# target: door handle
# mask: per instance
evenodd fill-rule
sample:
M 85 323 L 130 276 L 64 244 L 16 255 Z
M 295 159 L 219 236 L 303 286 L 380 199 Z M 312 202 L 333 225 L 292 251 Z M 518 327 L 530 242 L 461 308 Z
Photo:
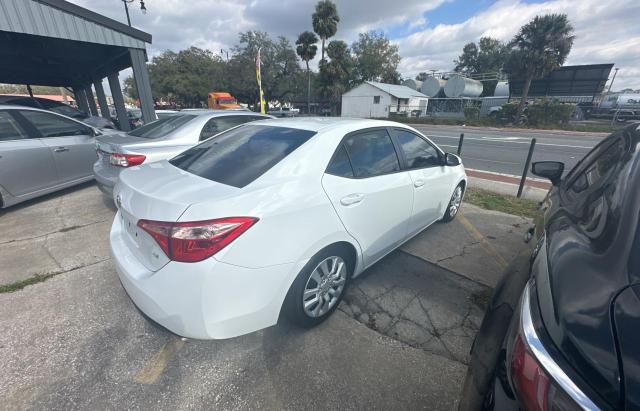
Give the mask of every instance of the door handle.
M 421 179 L 418 179 L 414 181 L 414 187 L 416 187 L 416 188 L 424 186 L 425 182 L 425 181 Z
M 351 194 L 343 198 L 339 201 L 342 205 L 347 206 L 359 203 L 363 200 L 364 196 L 363 194 Z
M 68 151 L 70 150 L 66 147 L 58 147 L 54 149 L 54 152 L 59 152 L 57 153 L 62 152 Z

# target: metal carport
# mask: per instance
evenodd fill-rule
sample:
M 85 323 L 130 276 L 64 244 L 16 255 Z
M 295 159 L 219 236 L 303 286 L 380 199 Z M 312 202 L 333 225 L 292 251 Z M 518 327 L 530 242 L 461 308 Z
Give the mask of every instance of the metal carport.
M 146 44 L 151 42 L 151 35 L 63 0 L 0 0 L 0 83 L 22 84 L 66 87 L 72 89 L 79 107 L 87 113 L 109 117 L 109 111 L 102 83 L 104 78 L 108 79 L 119 123 L 124 130 L 130 130 L 122 92 L 118 78 L 118 72 L 131 66 L 139 96 L 143 119 L 146 123 L 155 120 L 154 105 L 146 65 Z M 100 112 L 95 102 L 92 86 L 95 90 Z

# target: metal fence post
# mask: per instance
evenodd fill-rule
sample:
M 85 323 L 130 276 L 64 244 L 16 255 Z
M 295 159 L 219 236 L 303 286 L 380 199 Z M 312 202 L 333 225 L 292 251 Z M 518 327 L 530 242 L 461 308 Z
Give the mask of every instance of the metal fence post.
M 461 154 L 464 137 L 464 133 L 461 133 L 460 135 L 458 147 L 457 151 L 457 155 L 460 156 Z
M 536 142 L 536 138 L 531 139 L 531 144 L 528 153 L 525 165 L 522 176 L 517 195 L 517 198 L 520 198 L 522 194 L 523 188 L 526 181 L 526 179 L 530 165 L 535 146 Z

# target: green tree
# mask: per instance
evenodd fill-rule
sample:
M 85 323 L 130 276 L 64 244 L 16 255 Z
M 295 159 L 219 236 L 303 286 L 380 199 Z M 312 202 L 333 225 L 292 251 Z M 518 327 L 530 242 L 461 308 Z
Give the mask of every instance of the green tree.
M 382 31 L 371 31 L 367 33 L 361 33 L 356 41 L 352 45 L 352 49 L 356 62 L 356 77 L 358 81 L 379 81 L 387 83 L 396 84 L 400 84 L 400 75 L 397 70 L 401 58 L 398 52 L 398 46 L 391 43 Z
M 343 41 L 332 41 L 328 44 L 327 53 L 329 60 L 320 60 L 320 69 L 317 80 L 317 87 L 321 95 L 329 100 L 334 108 L 338 106 L 341 100 L 342 94 L 348 90 L 354 83 L 355 62 L 350 52 L 347 44 Z
M 317 52 L 317 48 L 316 44 L 318 40 L 317 36 L 312 32 L 306 31 L 300 34 L 296 42 L 296 54 L 305 62 L 307 71 L 307 113 L 310 113 L 311 78 L 311 72 L 309 66 L 309 61 L 313 59 Z
M 420 81 L 425 81 L 429 76 L 429 74 L 425 72 L 420 72 L 417 76 L 416 74 L 415 80 Z
M 238 45 L 233 48 L 233 56 L 226 65 L 225 72 L 229 91 L 240 101 L 257 104 L 259 100 L 259 91 L 256 83 L 255 60 L 259 47 L 261 51 L 261 73 L 262 83 L 265 99 L 283 101 L 291 95 L 295 95 L 303 92 L 300 86 L 304 84 L 302 71 L 299 66 L 296 52 L 289 41 L 283 37 L 278 37 L 275 41 L 265 32 L 250 31 L 240 34 Z
M 467 75 L 483 73 L 502 72 L 507 56 L 507 46 L 500 41 L 489 37 L 481 37 L 478 45 L 473 42 L 469 43 L 464 46 L 462 54 L 454 62 L 456 65 L 454 71 Z M 490 81 L 483 81 L 483 96 L 493 95 L 498 80 L 492 80 Z
M 331 0 L 321 0 L 316 4 L 315 11 L 312 16 L 312 24 L 314 32 L 320 37 L 322 45 L 321 61 L 325 59 L 325 41 L 336 34 L 337 30 L 337 26 L 340 20 L 340 18 L 337 13 L 336 5 Z
M 516 122 L 520 119 L 526 103 L 530 86 L 533 79 L 541 78 L 563 65 L 570 51 L 574 41 L 573 28 L 565 14 L 548 14 L 550 15 L 537 16 L 530 22 L 524 25 L 509 44 L 510 54 L 505 66 L 505 71 L 510 74 L 510 79 L 519 78 L 524 79 L 523 93 L 516 114 Z
M 224 63 L 221 57 L 215 55 L 210 51 L 194 47 L 176 52 L 166 51 L 156 57 L 147 65 L 148 69 L 152 92 L 154 99 L 163 99 L 192 107 L 199 107 L 206 102 L 208 93 L 217 90 L 224 90 L 226 86 L 223 76 Z M 137 99 L 138 95 L 133 76 L 124 80 L 124 91 L 130 98 Z

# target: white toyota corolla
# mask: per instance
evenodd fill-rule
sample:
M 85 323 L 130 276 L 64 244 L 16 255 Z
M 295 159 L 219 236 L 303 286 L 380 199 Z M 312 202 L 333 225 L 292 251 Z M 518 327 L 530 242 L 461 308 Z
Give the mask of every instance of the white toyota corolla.
M 459 157 L 444 152 L 413 128 L 393 122 L 375 120 L 310 118 L 264 120 L 230 129 L 186 151 L 170 160 L 125 169 L 113 193 L 118 209 L 110 234 L 111 250 L 121 282 L 135 304 L 152 319 L 177 334 L 190 338 L 213 339 L 234 337 L 276 324 L 281 313 L 302 326 L 313 326 L 323 321 L 336 309 L 350 280 L 435 221 L 449 221 L 457 215 L 466 185 L 466 175 Z

